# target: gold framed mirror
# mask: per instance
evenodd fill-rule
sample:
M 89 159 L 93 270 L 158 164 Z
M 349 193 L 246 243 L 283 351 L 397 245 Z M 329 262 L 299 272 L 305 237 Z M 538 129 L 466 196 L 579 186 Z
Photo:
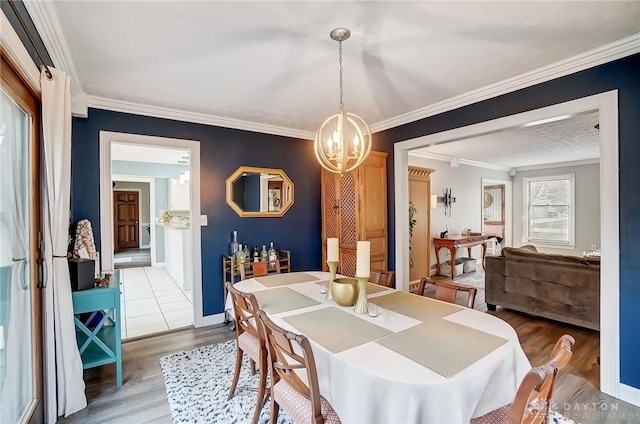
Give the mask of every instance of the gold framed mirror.
M 282 169 L 265 168 L 246 166 L 241 166 L 226 179 L 226 202 L 240 217 L 282 217 L 294 203 L 294 184 Z

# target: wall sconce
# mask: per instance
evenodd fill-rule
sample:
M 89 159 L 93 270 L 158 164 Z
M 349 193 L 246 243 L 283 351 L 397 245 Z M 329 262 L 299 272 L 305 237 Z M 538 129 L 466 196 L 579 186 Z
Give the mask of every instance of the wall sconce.
M 436 209 L 437 207 L 438 200 L 438 196 L 434 194 L 430 196 L 430 208 L 432 209 Z
M 444 196 L 440 197 L 437 197 L 437 202 L 440 203 L 444 203 L 445 207 L 445 216 L 451 216 L 451 205 L 456 201 L 456 197 L 452 197 L 451 190 L 451 188 L 447 188 L 446 187 Z

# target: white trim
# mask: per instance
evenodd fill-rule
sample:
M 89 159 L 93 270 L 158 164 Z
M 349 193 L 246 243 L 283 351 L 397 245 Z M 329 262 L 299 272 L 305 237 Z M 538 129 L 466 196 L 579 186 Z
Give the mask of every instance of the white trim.
M 314 139 L 314 133 L 306 131 L 259 123 L 195 112 L 186 111 L 119 100 L 89 95 L 87 99 L 87 103 L 88 107 L 140 115 L 174 120 L 197 123 L 241 130 L 263 133 L 310 140 Z
M 505 210 L 504 212 L 505 228 L 503 236 L 503 247 L 512 247 L 513 227 L 513 185 L 511 180 L 503 180 L 483 178 L 482 177 L 481 182 L 482 194 L 484 191 L 484 186 L 489 185 L 504 184 L 505 188 Z M 484 222 L 481 215 L 481 228 L 483 228 Z M 481 206 L 481 213 L 482 211 L 482 204 Z
M 224 323 L 225 319 L 225 312 L 221 313 L 205 316 L 202 321 L 201 326 L 207 326 L 219 324 Z
M 640 52 L 640 32 L 632 35 L 562 60 L 513 77 L 445 100 L 371 125 L 370 129 L 372 133 L 381 131 L 442 113 L 525 88 L 574 73 L 609 62 Z
M 142 208 L 139 207 L 138 222 L 139 231 L 138 234 L 139 245 L 138 249 L 143 248 L 142 243 Z M 112 188 L 112 193 L 115 191 L 124 191 L 137 192 L 139 199 L 139 206 L 142 199 L 142 189 L 136 188 Z M 122 182 L 127 182 L 125 181 L 119 180 Z M 114 219 L 115 217 L 111 218 Z
M 583 165 L 596 164 L 600 164 L 600 158 L 593 158 L 595 159 L 590 159 L 571 161 L 560 162 L 554 163 L 535 165 L 512 168 L 517 172 L 536 170 L 557 168 L 579 166 Z
M 621 383 L 620 386 L 620 399 L 633 405 L 640 406 L 640 389 Z
M 11 61 L 17 65 L 21 74 L 26 77 L 28 83 L 31 89 L 38 93 L 41 93 L 40 82 L 40 74 L 38 66 L 34 63 L 28 52 L 10 23 L 4 12 L 1 12 L 0 27 L 0 43 L 5 49 L 11 59 Z
M 510 128 L 532 121 L 570 113 L 577 113 L 598 110 L 600 118 L 600 142 L 601 240 L 601 277 L 601 291 L 600 345 L 601 353 L 600 390 L 615 397 L 620 396 L 619 295 L 619 258 L 620 254 L 619 233 L 618 134 L 618 96 L 617 89 L 607 92 L 530 111 L 400 142 L 394 144 L 395 211 L 407 211 L 408 197 L 408 151 L 438 143 L 443 143 L 473 137 L 479 134 Z M 396 212 L 395 221 L 396 245 L 396 280 L 399 289 L 407 290 L 409 256 L 408 245 L 408 215 Z
M 155 266 L 158 267 L 163 267 L 165 266 L 165 262 L 156 262 Z
M 458 164 L 483 168 L 507 172 L 508 172 L 513 168 L 481 162 L 467 159 L 454 157 L 449 155 L 432 152 L 422 151 L 411 151 L 408 156 L 418 157 L 436 160 L 450 163 L 456 159 Z
M 193 322 L 195 327 L 203 326 L 202 277 L 201 234 L 201 226 L 194 224 L 200 222 L 200 141 L 103 131 L 100 131 L 100 205 L 101 251 L 106 252 L 113 252 L 112 215 L 109 211 L 113 209 L 112 203 L 111 188 L 112 177 L 111 172 L 111 143 L 118 143 L 159 146 L 189 150 L 191 159 L 190 168 L 191 207 L 190 216 L 192 239 L 193 298 Z M 113 269 L 113 255 L 101 255 L 103 269 Z
M 81 83 L 77 73 L 58 17 L 52 1 L 23 1 L 24 5 L 32 20 L 56 68 L 64 71 L 69 75 L 71 83 L 71 90 L 72 96 L 80 95 L 83 91 Z
M 576 236 L 575 225 L 576 218 L 575 181 L 575 173 L 541 176 L 533 177 L 522 177 L 523 203 L 523 227 L 522 240 L 523 244 L 532 244 L 551 248 L 568 249 L 574 249 Z M 569 233 L 569 241 L 565 243 L 554 241 L 532 240 L 528 239 L 529 227 L 529 194 L 528 185 L 530 182 L 543 181 L 550 181 L 553 180 L 569 180 L 570 184 L 569 205 L 570 212 Z

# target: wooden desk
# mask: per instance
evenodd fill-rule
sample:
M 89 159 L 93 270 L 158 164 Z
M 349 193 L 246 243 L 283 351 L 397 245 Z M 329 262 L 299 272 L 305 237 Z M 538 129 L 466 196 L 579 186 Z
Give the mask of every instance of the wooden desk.
M 471 257 L 471 248 L 475 246 L 482 245 L 482 265 L 484 269 L 485 262 L 485 258 L 487 247 L 486 242 L 489 238 L 489 236 L 483 235 L 474 235 L 470 236 L 453 236 L 446 238 L 433 238 L 434 243 L 437 263 L 437 267 L 436 271 L 439 276 L 441 263 L 440 262 L 439 253 L 441 248 L 445 248 L 449 250 L 451 257 L 451 268 L 452 270 L 451 275 L 453 280 L 454 273 L 453 271 L 455 264 L 457 249 L 466 247 L 468 250 L 468 256 Z

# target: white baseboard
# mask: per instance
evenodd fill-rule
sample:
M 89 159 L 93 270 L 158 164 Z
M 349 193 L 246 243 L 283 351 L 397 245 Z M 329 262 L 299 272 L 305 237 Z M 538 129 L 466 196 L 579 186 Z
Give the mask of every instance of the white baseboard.
M 640 407 L 640 389 L 626 385 L 621 383 L 619 389 L 620 399 L 624 401 L 634 405 Z
M 225 318 L 225 312 L 221 313 L 205 316 L 202 318 L 202 324 L 196 327 L 208 326 L 211 325 L 220 324 L 224 322 Z
M 163 267 L 165 266 L 165 262 L 156 262 L 155 266 L 159 267 Z

